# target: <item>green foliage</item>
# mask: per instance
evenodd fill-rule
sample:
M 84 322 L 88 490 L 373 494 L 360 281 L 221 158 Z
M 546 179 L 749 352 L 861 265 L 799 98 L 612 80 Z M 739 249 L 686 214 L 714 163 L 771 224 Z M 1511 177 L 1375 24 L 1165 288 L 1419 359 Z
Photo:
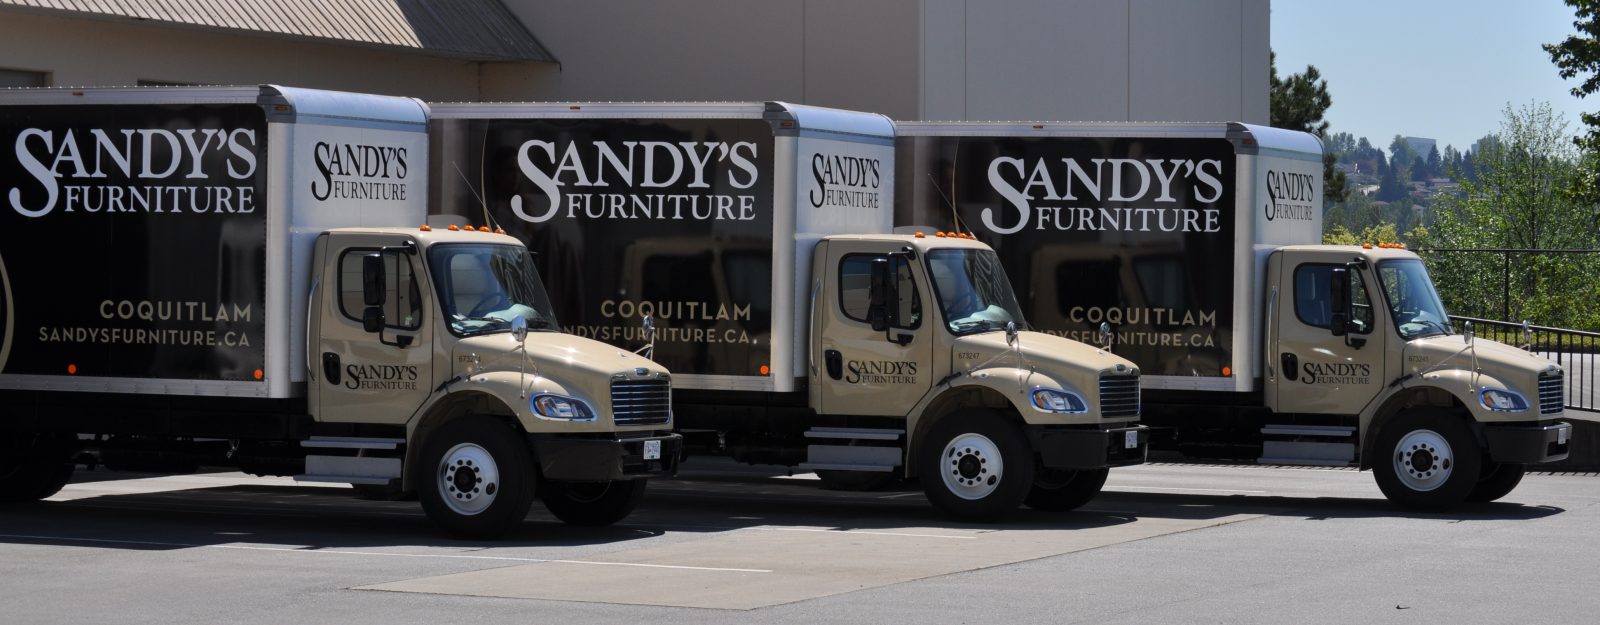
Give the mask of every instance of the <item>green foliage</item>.
M 1462 180 L 1460 193 L 1443 196 L 1437 201 L 1429 245 L 1436 248 L 1490 248 L 1520 250 L 1600 249 L 1594 205 L 1588 194 L 1595 177 L 1585 163 L 1594 158 L 1580 153 L 1566 130 L 1567 124 L 1546 102 L 1514 108 L 1507 105 L 1501 131 L 1492 141 L 1481 141 L 1472 156 L 1477 172 L 1475 180 Z M 1600 312 L 1591 303 L 1600 300 L 1600 254 L 1540 253 L 1510 253 L 1509 262 L 1503 253 L 1440 252 L 1430 254 L 1430 267 L 1449 308 L 1459 314 L 1516 320 L 1531 319 L 1537 324 L 1590 329 L 1600 328 Z
M 1315 66 L 1308 65 L 1304 72 L 1290 75 L 1280 79 L 1275 67 L 1275 53 L 1269 53 L 1269 94 L 1270 126 L 1311 133 L 1326 140 L 1329 124 L 1323 117 L 1333 102 L 1325 81 Z M 1347 196 L 1347 186 L 1344 173 L 1335 167 L 1339 153 L 1325 141 L 1324 162 L 1324 197 L 1327 202 L 1342 201 Z
M 1600 90 L 1600 38 L 1600 0 L 1564 0 L 1567 4 L 1575 9 L 1574 28 L 1579 31 L 1557 44 L 1546 44 L 1542 46 L 1559 69 L 1559 75 L 1564 79 L 1583 78 L 1578 86 L 1571 88 L 1570 93 L 1579 98 L 1583 98 Z M 1584 113 L 1579 117 L 1588 128 L 1587 135 L 1573 140 L 1581 146 L 1590 149 L 1600 148 L 1600 114 Z

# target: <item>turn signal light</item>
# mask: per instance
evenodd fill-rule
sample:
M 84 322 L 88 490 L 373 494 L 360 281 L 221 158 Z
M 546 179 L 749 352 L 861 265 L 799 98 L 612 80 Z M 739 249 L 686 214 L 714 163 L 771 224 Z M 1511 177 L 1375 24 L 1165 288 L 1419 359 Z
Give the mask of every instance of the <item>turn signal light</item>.
M 770 367 L 764 364 L 759 367 L 759 373 L 764 376 L 770 374 Z
M 77 372 L 77 368 L 75 364 L 69 364 L 67 367 L 67 372 L 71 375 L 75 375 Z
M 260 369 L 256 369 L 253 373 L 254 379 L 259 381 L 264 378 L 264 372 Z
M 1227 366 L 1223 366 L 1221 372 L 1223 377 L 1231 377 L 1232 373 L 1231 367 Z

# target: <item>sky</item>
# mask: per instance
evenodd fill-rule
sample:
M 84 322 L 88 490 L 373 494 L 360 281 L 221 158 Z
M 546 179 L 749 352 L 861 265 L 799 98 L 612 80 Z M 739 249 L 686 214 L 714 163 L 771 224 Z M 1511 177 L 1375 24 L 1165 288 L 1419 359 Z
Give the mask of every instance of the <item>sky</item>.
M 1280 78 L 1314 64 L 1327 81 L 1333 103 L 1324 118 L 1330 122 L 1329 132 L 1348 132 L 1386 149 L 1395 134 L 1436 139 L 1441 153 L 1447 143 L 1463 150 L 1482 136 L 1498 130 L 1506 106 L 1546 101 L 1569 122 L 1569 135 L 1581 132 L 1580 111 L 1600 111 L 1600 92 L 1580 100 L 1568 92 L 1579 80 L 1563 80 L 1541 44 L 1559 42 L 1574 32 L 1572 9 L 1559 0 L 1272 0 L 1270 36 Z

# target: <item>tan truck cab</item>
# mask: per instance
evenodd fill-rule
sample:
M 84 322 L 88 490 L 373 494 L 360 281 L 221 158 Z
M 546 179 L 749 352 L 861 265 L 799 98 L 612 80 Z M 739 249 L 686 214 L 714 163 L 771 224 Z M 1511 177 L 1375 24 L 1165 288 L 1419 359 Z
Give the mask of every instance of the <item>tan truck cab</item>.
M 313 355 L 310 406 L 312 416 L 338 415 L 340 421 L 404 427 L 409 442 L 402 459 L 374 456 L 328 457 L 330 477 L 368 470 L 376 483 L 389 480 L 386 469 L 403 467 L 404 489 L 417 491 L 430 517 L 471 534 L 520 522 L 536 493 L 559 518 L 575 524 L 607 524 L 626 516 L 639 501 L 645 482 L 636 478 L 673 472 L 681 438 L 671 433 L 670 380 L 667 370 L 642 356 L 561 332 L 529 252 L 514 237 L 450 225 L 446 228 L 349 228 L 330 230 L 318 237 L 311 265 L 317 270 L 312 290 L 308 353 Z

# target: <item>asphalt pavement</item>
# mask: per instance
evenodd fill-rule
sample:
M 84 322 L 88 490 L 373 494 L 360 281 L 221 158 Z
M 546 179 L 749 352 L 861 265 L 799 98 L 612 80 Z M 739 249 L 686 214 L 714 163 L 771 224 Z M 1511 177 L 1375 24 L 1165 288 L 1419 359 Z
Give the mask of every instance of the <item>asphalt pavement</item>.
M 949 523 L 932 510 L 914 486 L 868 493 L 824 492 L 812 476 L 695 458 L 678 479 L 656 482 L 637 514 L 613 528 L 586 529 L 562 526 L 537 507 L 521 533 L 490 544 L 440 536 L 413 501 L 360 501 L 346 489 L 228 473 L 165 477 L 88 472 L 49 502 L 0 509 L 0 623 L 498 623 L 503 622 L 864 623 L 951 622 L 1062 623 L 1430 623 L 1589 622 L 1600 609 L 1600 476 L 1589 474 L 1532 475 L 1504 501 L 1437 515 L 1405 513 L 1384 502 L 1369 474 L 1351 470 L 1156 463 L 1114 470 L 1104 493 L 1079 512 L 1049 514 L 1023 511 L 1003 524 Z

